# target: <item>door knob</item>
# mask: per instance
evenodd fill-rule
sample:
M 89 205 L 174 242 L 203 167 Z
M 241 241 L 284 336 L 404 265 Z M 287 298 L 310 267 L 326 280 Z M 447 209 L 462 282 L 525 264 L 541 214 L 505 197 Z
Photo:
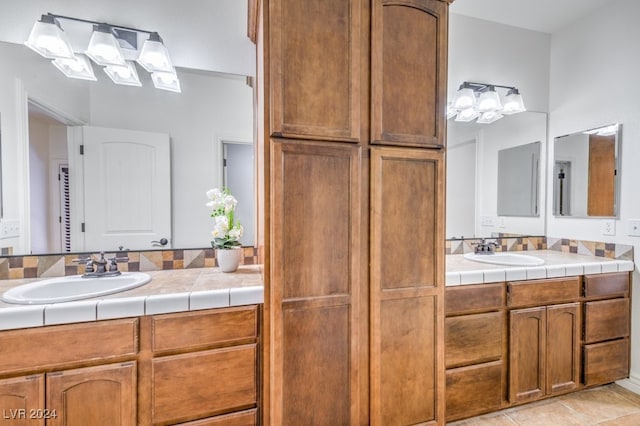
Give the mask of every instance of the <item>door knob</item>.
M 162 238 L 158 241 L 151 241 L 151 244 L 154 246 L 163 246 L 167 245 L 168 241 L 166 238 Z

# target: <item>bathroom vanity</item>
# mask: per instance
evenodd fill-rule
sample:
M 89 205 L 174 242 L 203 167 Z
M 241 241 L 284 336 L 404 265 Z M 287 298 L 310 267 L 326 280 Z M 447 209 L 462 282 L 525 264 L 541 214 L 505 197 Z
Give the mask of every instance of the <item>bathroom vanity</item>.
M 633 268 L 633 262 L 604 259 L 600 261 L 591 257 L 542 251 L 547 266 L 527 268 L 505 267 L 475 263 L 452 256 L 448 271 L 449 284 L 445 291 L 446 421 L 460 419 L 619 380 L 629 376 L 630 272 Z
M 4 349 L 0 362 L 0 402 L 5 420 L 29 420 L 31 424 L 78 424 L 165 425 L 174 424 L 221 425 L 258 424 L 259 378 L 258 350 L 260 342 L 259 324 L 262 311 L 262 287 L 253 285 L 260 276 L 260 267 L 241 267 L 241 274 L 224 274 L 204 269 L 199 273 L 192 271 L 161 271 L 153 273 L 156 284 L 102 299 L 41 306 L 0 307 L 0 322 L 4 327 L 11 326 L 11 316 L 16 321 L 26 321 L 33 310 L 39 311 L 44 325 L 0 331 L 0 347 Z M 94 320 L 84 318 L 83 306 L 93 306 Z M 144 314 L 131 316 L 141 307 Z M 177 286 L 189 291 L 174 292 Z M 237 287 L 224 287 L 236 281 Z M 57 325 L 45 325 L 53 322 L 61 322 Z

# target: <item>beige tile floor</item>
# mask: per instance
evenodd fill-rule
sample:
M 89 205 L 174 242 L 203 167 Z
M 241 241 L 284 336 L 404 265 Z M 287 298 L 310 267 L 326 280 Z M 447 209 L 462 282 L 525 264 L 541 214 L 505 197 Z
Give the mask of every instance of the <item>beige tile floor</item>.
M 597 425 L 636 426 L 640 425 L 640 395 L 631 392 L 616 384 L 612 384 L 604 386 L 508 409 L 451 423 L 447 425 L 496 425 L 500 426 L 529 425 L 542 426 Z

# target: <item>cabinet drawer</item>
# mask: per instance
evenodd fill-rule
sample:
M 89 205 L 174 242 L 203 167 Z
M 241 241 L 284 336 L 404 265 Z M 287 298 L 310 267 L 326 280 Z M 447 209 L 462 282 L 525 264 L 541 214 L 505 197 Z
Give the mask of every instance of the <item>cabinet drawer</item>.
M 580 295 L 580 277 L 569 277 L 556 279 L 509 282 L 507 283 L 508 305 L 512 307 L 541 305 L 561 303 L 576 301 Z
M 497 410 L 501 407 L 503 397 L 502 374 L 503 365 L 501 361 L 453 369 L 446 371 L 446 420 L 449 421 Z
M 99 360 L 103 361 L 118 357 L 135 355 L 138 350 L 138 319 L 134 318 L 44 327 L 0 332 L 0 348 L 12 348 L 0 357 L 0 370 L 3 374 L 18 371 L 34 371 L 49 367 L 83 361 Z
M 256 344 L 156 358 L 152 360 L 153 418 L 154 424 L 167 424 L 196 419 L 248 408 L 254 408 L 257 401 L 256 354 Z
M 487 311 L 501 309 L 504 305 L 505 301 L 504 286 L 502 283 L 494 284 L 462 286 L 449 287 L 445 289 L 445 315 Z
M 620 273 L 590 275 L 584 276 L 584 294 L 586 298 L 605 296 L 627 296 L 629 291 L 629 272 L 622 272 Z
M 180 426 L 252 426 L 257 425 L 257 409 L 252 409 L 230 414 L 207 418 L 185 423 L 181 423 Z
M 470 364 L 491 361 L 501 358 L 503 347 L 502 333 L 504 320 L 501 312 L 486 313 L 445 318 L 445 355 L 447 368 Z
M 630 304 L 629 299 L 625 298 L 590 302 L 584 304 L 585 313 L 584 326 L 584 339 L 585 343 L 595 342 L 629 336 L 630 320 Z
M 584 345 L 584 376 L 583 380 L 584 384 L 588 386 L 608 383 L 628 377 L 629 371 L 629 339 L 621 339 L 613 341 L 595 344 Z
M 248 341 L 257 337 L 257 306 L 222 309 L 210 311 L 197 311 L 186 313 L 160 315 L 152 317 L 153 351 L 163 351 L 183 349 L 195 349 L 215 345 L 220 345 L 236 343 L 243 341 Z

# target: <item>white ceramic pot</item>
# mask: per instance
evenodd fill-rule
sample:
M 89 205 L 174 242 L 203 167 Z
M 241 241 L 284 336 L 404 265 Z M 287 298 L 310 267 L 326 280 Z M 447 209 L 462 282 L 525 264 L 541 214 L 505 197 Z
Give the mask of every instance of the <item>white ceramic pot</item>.
M 239 246 L 229 249 L 216 249 L 216 257 L 219 268 L 224 272 L 235 272 L 240 264 L 242 253 L 242 248 Z

